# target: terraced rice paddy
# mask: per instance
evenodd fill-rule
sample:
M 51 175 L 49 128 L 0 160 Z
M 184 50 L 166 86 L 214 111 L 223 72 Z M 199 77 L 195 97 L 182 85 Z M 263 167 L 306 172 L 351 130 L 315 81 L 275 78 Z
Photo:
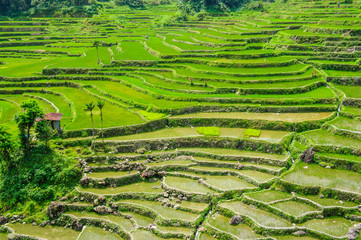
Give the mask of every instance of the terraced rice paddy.
M 175 3 L 149 7 L 143 10 L 112 6 L 108 1 L 100 14 L 87 18 L 38 18 L 19 20 L 0 21 L 0 124 L 5 124 L 13 135 L 18 134 L 14 118 L 24 100 L 35 99 L 46 113 L 55 112 L 63 113 L 59 138 L 51 142 L 57 151 L 79 160 L 83 177 L 73 193 L 59 200 L 64 208 L 62 214 L 44 227 L 30 224 L 7 223 L 0 238 L 5 240 L 10 232 L 16 236 L 27 235 L 39 239 L 116 239 L 137 240 L 190 239 L 203 240 L 226 239 L 276 239 L 281 240 L 348 239 L 347 234 L 354 225 L 361 223 L 361 77 L 360 64 L 361 52 L 360 1 L 332 1 L 291 0 L 265 4 L 266 11 L 242 11 L 227 15 L 208 15 L 202 20 L 189 19 L 183 22 L 164 21 L 177 13 Z M 99 109 L 94 109 L 95 147 L 91 148 L 92 136 L 90 113 L 83 110 L 86 103 L 105 101 L 102 126 Z M 312 162 L 304 163 L 299 156 L 310 147 L 316 152 Z M 236 214 L 242 220 L 237 226 L 229 224 Z M 98 50 L 92 45 L 95 40 L 102 42 Z M 76 32 L 81 26 L 85 32 Z

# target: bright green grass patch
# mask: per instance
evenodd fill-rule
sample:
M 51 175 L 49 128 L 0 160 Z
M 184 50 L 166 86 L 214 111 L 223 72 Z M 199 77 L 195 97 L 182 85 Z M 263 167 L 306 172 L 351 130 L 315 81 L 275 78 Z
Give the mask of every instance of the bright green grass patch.
M 94 227 L 90 227 L 86 226 L 85 230 L 83 231 L 77 240 L 120 240 L 122 239 L 118 234 L 103 230 L 104 229 Z
M 280 209 L 280 210 L 293 216 L 298 217 L 306 213 L 310 212 L 319 211 L 319 210 L 309 205 L 291 200 L 289 201 L 280 202 L 272 204 L 273 207 Z
M 293 196 L 289 193 L 280 191 L 272 190 L 266 190 L 264 191 L 255 192 L 251 193 L 247 193 L 247 196 L 253 199 L 264 202 L 268 203 L 279 200 L 287 199 L 292 197 Z
M 68 228 L 50 226 L 50 225 L 44 226 L 46 227 L 33 226 L 30 224 L 21 224 L 17 223 L 15 224 L 11 223 L 7 225 L 7 226 L 14 230 L 15 233 L 20 234 L 29 235 L 35 237 L 47 239 L 58 240 L 76 240 L 79 234 L 79 232 L 73 230 Z
M 255 208 L 253 208 L 239 201 L 231 201 L 233 202 L 229 202 L 221 203 L 220 205 L 221 207 L 226 208 L 242 216 L 247 216 L 253 219 L 258 223 L 268 227 L 292 227 L 292 224 L 284 219 L 274 214 Z
M 353 98 L 361 98 L 361 86 L 349 86 L 339 85 L 335 85 L 335 87 L 339 89 L 343 92 L 345 93 L 346 97 Z
M 355 192 L 359 194 L 361 193 L 361 184 L 360 186 L 361 179 L 361 175 L 357 173 L 346 170 L 330 169 L 324 168 L 316 164 L 307 164 L 302 162 L 298 162 L 293 170 L 285 175 L 283 178 L 286 181 L 297 184 L 309 186 L 320 186 L 339 190 Z
M 183 234 L 187 236 L 189 236 L 193 234 L 193 232 L 190 228 L 180 227 L 174 227 L 162 226 L 158 226 L 157 229 L 162 232 L 169 233 Z
M 148 112 L 143 110 L 140 110 L 136 112 L 140 114 L 143 116 L 143 117 L 150 121 L 160 119 L 165 117 L 166 115 L 162 113 Z
M 314 219 L 302 224 L 301 226 L 305 227 L 328 234 L 333 236 L 340 237 L 345 236 L 349 230 L 349 228 L 353 226 L 353 224 L 351 221 L 344 218 L 338 217 L 329 217 L 331 218 L 321 219 Z
M 261 134 L 261 130 L 259 129 L 246 129 L 244 132 L 244 136 L 247 137 L 259 137 Z
M 230 234 L 236 237 L 240 237 L 242 239 L 254 239 L 263 238 L 263 236 L 257 234 L 248 226 L 244 224 L 242 224 L 235 226 L 230 225 L 229 222 L 230 219 L 226 217 L 219 214 L 213 214 L 215 215 L 209 217 L 208 224 L 213 227 L 220 230 Z
M 220 135 L 220 131 L 219 127 L 197 127 L 197 132 L 203 135 L 208 136 L 218 136 Z

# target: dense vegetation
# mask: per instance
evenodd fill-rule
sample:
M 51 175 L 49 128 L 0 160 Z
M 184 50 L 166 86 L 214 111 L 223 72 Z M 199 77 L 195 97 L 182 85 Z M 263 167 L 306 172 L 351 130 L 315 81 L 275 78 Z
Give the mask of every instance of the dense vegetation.
M 43 115 L 43 112 L 35 100 L 31 100 L 22 103 L 21 106 L 24 110 L 15 115 L 19 130 L 19 137 L 15 138 L 9 134 L 4 126 L 0 126 L 0 207 L 1 211 L 9 211 L 24 214 L 27 216 L 31 216 L 39 212 L 40 207 L 44 206 L 51 201 L 60 197 L 72 190 L 80 179 L 80 169 L 76 166 L 75 161 L 60 154 L 50 148 L 48 142 L 55 135 L 48 122 L 44 120 L 36 122 L 35 120 Z M 40 213 L 40 219 L 44 217 Z
M 60 16 L 71 15 L 91 15 L 97 13 L 97 7 L 94 0 L 54 0 L 50 1 L 46 0 L 0 0 L 0 15 L 10 15 L 15 16 L 19 14 L 29 14 L 35 16 L 45 16 L 56 15 Z
M 361 221 L 361 24 L 361 1 L 301 0 L 250 1 L 234 12 L 238 7 L 230 1 L 205 1 L 202 6 L 190 1 L 185 1 L 186 11 L 182 11 L 178 1 L 98 1 L 102 8 L 97 14 L 85 17 L 33 17 L 0 21 L 0 151 L 1 165 L 0 188 L 0 239 L 27 239 L 32 238 L 66 240 L 104 239 L 111 240 L 175 240 L 256 239 L 301 240 L 360 239 Z M 47 121 L 34 121 L 45 113 L 62 113 L 60 131 L 54 132 Z

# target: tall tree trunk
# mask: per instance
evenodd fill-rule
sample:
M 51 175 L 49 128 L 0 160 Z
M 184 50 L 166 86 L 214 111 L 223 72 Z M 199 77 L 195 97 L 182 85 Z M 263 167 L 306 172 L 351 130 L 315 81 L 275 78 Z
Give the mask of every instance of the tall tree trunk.
M 104 141 L 103 126 L 103 117 L 102 110 L 100 110 L 101 122 L 101 130 L 102 138 L 103 150 L 105 154 L 105 145 Z
M 95 148 L 94 133 L 94 126 L 93 115 L 91 111 L 91 115 L 92 127 L 92 143 L 94 150 Z

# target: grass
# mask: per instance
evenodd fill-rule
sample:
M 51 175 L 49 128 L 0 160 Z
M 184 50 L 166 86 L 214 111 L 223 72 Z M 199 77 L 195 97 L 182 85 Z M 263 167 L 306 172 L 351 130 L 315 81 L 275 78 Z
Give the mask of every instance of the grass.
M 97 178 L 95 179 L 106 178 L 114 178 L 126 176 L 131 175 L 136 173 L 136 171 L 123 171 L 125 172 L 118 171 L 115 171 L 111 172 L 96 172 L 88 173 L 87 176 L 91 178 Z
M 327 112 L 313 113 L 265 113 L 243 112 L 219 113 L 208 113 L 204 112 L 202 113 L 198 113 L 183 115 L 178 115 L 173 118 L 224 118 L 245 119 L 250 120 L 254 119 L 259 120 L 279 121 L 290 122 L 294 122 L 313 121 L 323 119 L 329 117 L 332 113 Z
M 361 175 L 347 170 L 331 169 L 324 168 L 316 164 L 306 164 L 302 162 L 299 162 L 292 171 L 286 174 L 283 178 L 284 180 L 289 182 L 306 186 L 318 186 L 340 190 L 354 192 L 360 194 L 361 192 L 361 188 L 360 184 L 361 179 Z
M 179 190 L 187 192 L 199 193 L 201 194 L 214 193 L 214 191 L 200 184 L 197 180 L 193 180 L 188 178 L 180 177 L 167 176 L 165 179 L 165 183 L 171 188 L 179 189 Z
M 108 195 L 112 195 L 122 193 L 160 193 L 163 191 L 160 187 L 160 183 L 159 181 L 157 182 L 149 183 L 145 182 L 135 183 L 128 185 L 120 186 L 122 187 L 108 188 L 101 189 L 95 188 L 80 188 L 80 190 L 86 192 L 90 192 L 96 194 L 104 195 L 104 194 Z M 155 188 L 152 187 L 157 187 Z
M 271 213 L 255 208 L 253 208 L 238 201 L 231 201 L 233 202 L 229 202 L 221 203 L 219 206 L 226 208 L 242 216 L 246 216 L 251 218 L 253 219 L 258 223 L 263 225 L 267 227 L 291 227 L 292 225 L 291 223 L 280 217 Z
M 120 240 L 122 239 L 119 235 L 115 233 L 111 233 L 102 229 L 94 227 L 91 227 L 87 226 L 83 232 L 80 235 L 78 239 L 79 240 L 95 240 L 99 239 L 114 240 Z
M 175 210 L 172 208 L 167 208 L 163 207 L 161 202 L 154 201 L 136 200 L 132 200 L 121 200 L 116 203 L 118 203 L 122 204 L 122 203 L 138 205 L 152 210 L 156 212 L 164 218 L 167 219 L 178 219 L 191 222 L 195 221 L 198 217 L 198 215 L 191 213 L 179 210 Z
M 219 127 L 197 127 L 197 132 L 205 136 L 218 136 L 220 135 L 220 131 Z
M 317 219 L 311 220 L 301 225 L 301 226 L 325 233 L 332 236 L 341 237 L 345 236 L 349 230 L 349 228 L 353 226 L 353 224 L 351 221 L 344 218 L 338 217 L 329 217 L 331 218 L 321 219 Z
M 343 117 L 340 116 L 335 119 L 329 122 L 331 124 L 337 127 L 338 128 L 352 131 L 356 131 L 361 132 L 361 121 L 354 119 Z
M 311 139 L 315 144 L 320 145 L 329 145 L 334 146 L 349 147 L 361 149 L 360 141 L 352 139 L 353 138 L 348 138 L 336 135 L 334 135 L 331 133 L 324 130 L 314 130 L 316 131 L 311 131 L 303 133 L 303 135 Z
M 264 237 L 260 235 L 255 233 L 250 227 L 244 224 L 236 225 L 238 226 L 233 226 L 229 224 L 229 218 L 223 216 L 219 214 L 215 214 L 209 218 L 208 224 L 213 227 L 220 230 L 230 234 L 236 237 L 240 236 L 243 239 L 254 239 L 261 238 Z
M 248 193 L 247 192 L 247 196 L 253 199 L 264 202 L 268 203 L 279 200 L 287 199 L 292 197 L 293 196 L 289 193 L 280 191 L 272 190 L 266 190 L 264 191 Z
M 34 226 L 30 225 L 32 224 L 9 223 L 7 226 L 14 230 L 15 233 L 20 234 L 29 235 L 35 237 L 47 239 L 62 240 L 75 240 L 78 238 L 79 232 L 67 228 L 51 226 L 49 225 L 44 227 Z
M 244 136 L 247 137 L 259 137 L 261 134 L 261 130 L 259 129 L 246 129 L 244 132 Z
M 207 176 L 205 180 L 206 183 L 223 191 L 236 190 L 253 189 L 257 187 L 252 184 L 248 183 L 242 180 L 237 177 L 231 176 Z
M 294 201 L 282 201 L 284 202 L 280 202 L 272 204 L 272 206 L 279 209 L 283 212 L 287 213 L 293 216 L 298 217 L 302 216 L 304 214 L 311 212 L 319 211 L 318 209 L 306 204 Z

